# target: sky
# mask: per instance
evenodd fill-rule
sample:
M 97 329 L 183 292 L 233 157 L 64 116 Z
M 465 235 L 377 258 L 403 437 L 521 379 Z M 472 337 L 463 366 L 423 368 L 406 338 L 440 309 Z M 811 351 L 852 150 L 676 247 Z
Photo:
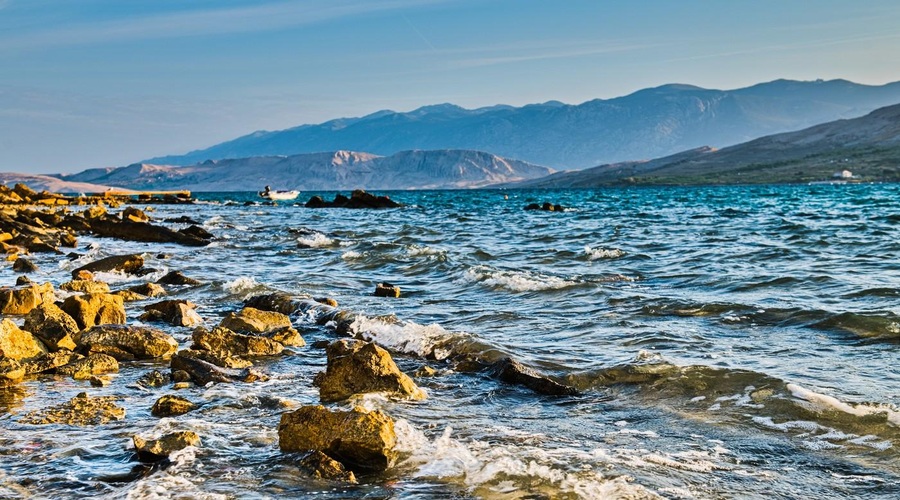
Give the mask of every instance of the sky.
M 780 78 L 807 80 L 841 78 L 874 86 L 900 80 L 900 3 L 895 0 L 734 0 L 726 2 L 707 0 L 161 0 L 0 0 L 0 172 L 67 173 L 91 168 L 122 166 L 155 156 L 186 153 L 259 130 L 275 130 L 342 117 L 361 116 L 383 109 L 407 111 L 426 105 L 448 102 L 469 108 L 503 104 L 518 106 L 552 100 L 575 104 L 597 98 L 608 99 L 667 83 L 687 83 L 707 88 L 734 89 Z

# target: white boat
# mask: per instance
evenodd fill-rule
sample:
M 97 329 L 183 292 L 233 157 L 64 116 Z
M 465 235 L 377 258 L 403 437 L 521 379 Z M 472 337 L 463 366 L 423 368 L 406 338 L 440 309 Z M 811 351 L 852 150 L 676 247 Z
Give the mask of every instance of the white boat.
M 260 197 L 271 200 L 291 200 L 296 199 L 300 192 L 295 190 L 285 191 L 287 190 L 271 190 L 269 186 L 266 186 L 264 190 L 258 193 Z

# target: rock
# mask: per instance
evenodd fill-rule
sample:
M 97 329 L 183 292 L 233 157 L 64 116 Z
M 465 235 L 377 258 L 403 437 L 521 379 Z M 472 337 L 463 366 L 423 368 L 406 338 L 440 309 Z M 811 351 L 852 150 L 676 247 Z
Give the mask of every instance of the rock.
M 128 220 L 121 220 L 109 217 L 90 219 L 90 230 L 98 236 L 115 238 L 130 241 L 166 243 L 175 243 L 188 246 L 205 246 L 209 244 L 209 240 L 196 237 L 164 227 L 145 222 L 135 222 Z
M 187 349 L 180 352 L 181 355 L 190 357 L 202 360 L 222 368 L 237 369 L 248 368 L 254 366 L 251 361 L 238 357 L 229 355 L 224 353 L 218 353 L 205 350 Z
M 380 471 L 386 469 L 392 465 L 397 455 L 395 448 L 397 442 L 393 420 L 381 411 L 367 411 L 358 407 L 350 411 L 330 411 L 322 406 L 303 406 L 296 411 L 282 414 L 278 432 L 281 452 L 320 451 L 345 465 L 355 469 Z
M 82 217 L 85 219 L 94 219 L 102 217 L 107 214 L 107 210 L 105 206 L 101 205 L 96 205 L 87 209 L 82 212 Z
M 179 232 L 190 236 L 202 239 L 209 240 L 213 239 L 214 235 L 208 231 L 197 225 L 193 225 L 179 230 Z
M 158 417 L 170 417 L 184 414 L 196 409 L 196 405 L 187 399 L 179 396 L 169 395 L 165 395 L 158 399 L 151 409 L 151 414 Z
M 138 379 L 137 384 L 145 387 L 154 388 L 162 387 L 168 383 L 169 377 L 166 376 L 158 370 L 153 370 L 143 375 Z
M 21 367 L 25 369 L 26 374 L 33 374 L 51 371 L 84 358 L 84 356 L 68 350 L 64 349 L 48 353 L 34 360 L 23 363 Z
M 149 327 L 107 324 L 92 327 L 80 334 L 76 341 L 80 348 L 90 352 L 124 352 L 136 359 L 142 359 L 165 358 L 175 353 L 178 347 L 178 343 L 173 337 L 158 329 Z M 114 351 L 107 351 L 105 347 L 111 347 Z M 121 359 L 127 359 L 127 357 L 117 357 Z
M 292 296 L 282 292 L 276 292 L 270 294 L 260 295 L 248 298 L 244 302 L 245 306 L 261 310 L 279 312 L 286 315 L 289 315 L 301 310 L 300 302 L 295 300 Z
M 79 329 L 75 320 L 53 302 L 48 301 L 35 308 L 26 315 L 23 328 L 31 332 L 44 343 L 49 350 L 54 351 L 61 349 L 76 350 L 76 345 L 74 339 Z
M 182 216 L 175 218 L 168 218 L 164 219 L 164 222 L 171 223 L 180 224 L 184 224 L 199 225 L 199 222 L 187 216 Z
M 198 435 L 191 431 L 181 431 L 165 435 L 159 439 L 153 440 L 146 440 L 137 435 L 133 435 L 133 443 L 139 460 L 143 462 L 157 462 L 166 458 L 172 453 L 190 446 L 200 446 L 201 441 Z
M 109 378 L 96 376 L 93 376 L 88 379 L 92 387 L 104 387 L 110 384 Z
M 375 392 L 386 392 L 416 400 L 425 399 L 426 395 L 409 377 L 400 371 L 388 352 L 375 344 L 358 340 L 342 339 L 331 343 L 327 349 L 327 370 L 316 375 L 313 384 L 320 388 L 320 399 L 324 402 L 343 400 L 355 394 Z
M 297 330 L 292 327 L 282 327 L 259 334 L 286 346 L 294 346 L 299 347 L 305 345 L 305 341 Z
M 133 302 L 145 300 L 150 298 L 127 289 L 125 290 L 119 290 L 111 293 L 114 295 L 118 296 L 122 298 L 124 302 Z
M 52 284 L 46 283 L 39 285 L 33 283 L 10 288 L 6 287 L 0 288 L 0 314 L 19 315 L 25 315 L 46 300 L 52 300 L 54 293 Z
M 223 368 L 197 358 L 192 357 L 184 351 L 180 351 L 171 358 L 171 368 L 174 376 L 175 372 L 180 370 L 188 373 L 192 381 L 197 385 L 204 386 L 211 382 L 229 383 L 237 381 L 246 382 L 262 381 L 267 380 L 267 376 L 252 368 L 246 368 L 242 370 Z
M 357 480 L 352 471 L 347 471 L 343 465 L 320 451 L 311 451 L 304 456 L 298 463 L 299 467 L 313 478 L 337 481 L 341 481 L 356 484 Z
M 158 284 L 177 285 L 199 285 L 200 281 L 188 277 L 183 274 L 179 271 L 172 271 L 167 274 L 155 282 Z
M 123 298 L 116 295 L 102 293 L 100 294 L 89 294 L 70 296 L 63 301 L 62 309 L 72 317 L 81 329 L 89 328 L 95 325 L 112 324 L 124 324 L 126 319 Z
M 116 398 L 112 396 L 98 397 L 91 397 L 86 393 L 80 393 L 69 401 L 59 405 L 30 413 L 20 419 L 20 423 L 36 425 L 45 424 L 60 424 L 86 426 L 103 424 L 115 420 L 122 420 L 125 416 L 125 409 L 115 405 Z
M 73 280 L 79 280 L 90 281 L 94 280 L 94 276 L 92 272 L 87 270 L 83 269 L 73 273 Z
M 88 271 L 92 273 L 103 272 L 121 271 L 126 274 L 133 274 L 144 266 L 144 261 L 143 256 L 136 254 L 110 256 L 90 263 L 80 267 L 72 271 L 72 275 L 73 279 L 79 279 L 78 274 L 82 271 Z
M 129 206 L 124 209 L 120 217 L 124 220 L 128 220 L 134 222 L 149 222 L 151 218 L 144 213 L 144 212 L 139 209 Z
M 375 288 L 374 296 L 385 297 L 399 298 L 401 293 L 399 287 L 388 283 L 378 283 Z
M 17 272 L 26 273 L 32 273 L 38 271 L 38 267 L 34 263 L 24 257 L 20 257 L 15 260 L 12 267 L 13 271 Z
M 310 208 L 367 208 L 372 209 L 401 207 L 402 205 L 392 200 L 387 196 L 375 196 L 363 190 L 354 190 L 349 198 L 341 194 L 337 194 L 332 202 L 325 202 L 320 196 L 313 196 L 304 206 Z
M 94 375 L 110 373 L 117 373 L 119 370 L 119 365 L 116 359 L 106 354 L 101 354 L 91 354 L 85 358 L 79 359 L 57 369 L 57 374 L 71 376 L 77 380 L 88 380 Z
M 0 388 L 5 387 L 9 385 L 14 384 L 23 379 L 26 374 L 26 370 L 18 361 L 7 358 L 0 358 Z
M 0 322 L 0 359 L 8 359 L 20 362 L 25 362 L 35 360 L 47 354 L 48 350 L 40 340 L 31 333 L 20 329 L 11 319 L 2 319 Z
M 537 210 L 558 212 L 562 212 L 566 209 L 562 205 L 556 204 L 555 205 L 548 202 L 545 202 L 541 205 L 534 203 L 529 204 L 523 209 L 528 210 Z
M 433 377 L 437 375 L 437 370 L 432 367 L 427 365 L 422 365 L 413 375 L 418 378 Z
M 203 320 L 195 310 L 196 304 L 186 300 L 167 300 L 144 306 L 145 313 L 139 318 L 143 321 L 162 321 L 176 326 L 193 327 L 202 324 Z
M 573 395 L 577 394 L 577 390 L 573 387 L 564 385 L 552 380 L 533 369 L 525 366 L 518 362 L 508 357 L 506 357 L 493 364 L 489 369 L 489 373 L 494 377 L 504 382 L 511 384 L 524 386 L 539 394 L 552 395 Z
M 181 370 L 172 370 L 171 377 L 174 383 L 173 385 L 183 384 L 190 383 L 192 379 L 191 378 L 189 373 L 185 371 Z
M 29 277 L 25 275 L 22 275 L 17 277 L 16 281 L 15 286 L 19 286 L 35 284 L 34 283 Z
M 236 332 L 251 333 L 260 333 L 283 327 L 291 327 L 292 323 L 287 315 L 277 312 L 260 310 L 252 307 L 245 307 L 238 313 L 230 313 L 220 322 L 220 326 Z
M 87 280 L 73 280 L 68 282 L 67 282 L 60 285 L 60 289 L 73 292 L 90 293 L 92 294 L 97 293 L 110 293 L 110 289 L 107 283 L 99 281 Z
M 217 327 L 210 331 L 201 327 L 194 330 L 192 336 L 194 349 L 210 351 L 219 354 L 245 356 L 266 356 L 280 354 L 283 350 L 284 346 L 280 343 L 263 336 L 239 334 L 223 327 Z
M 335 299 L 328 297 L 321 297 L 317 298 L 312 299 L 322 304 L 327 305 L 331 307 L 338 307 L 338 303 Z
M 127 290 L 144 296 L 153 298 L 167 295 L 166 290 L 158 284 L 154 283 L 143 283 L 143 284 L 130 287 Z

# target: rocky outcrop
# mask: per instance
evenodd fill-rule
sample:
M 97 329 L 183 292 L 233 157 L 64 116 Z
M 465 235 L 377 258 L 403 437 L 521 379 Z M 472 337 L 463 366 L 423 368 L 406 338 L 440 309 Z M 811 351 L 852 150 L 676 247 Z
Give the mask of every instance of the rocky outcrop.
M 236 332 L 249 333 L 261 333 L 284 327 L 291 327 L 292 323 L 287 315 L 277 312 L 260 310 L 252 307 L 245 307 L 238 313 L 230 313 L 220 322 L 220 326 Z
M 506 357 L 493 364 L 489 369 L 489 373 L 494 377 L 504 382 L 511 384 L 524 386 L 539 394 L 552 395 L 572 395 L 577 394 L 577 390 L 573 387 L 564 385 L 552 380 L 533 369 L 522 364 L 508 357 Z
M 192 336 L 194 349 L 210 351 L 221 355 L 232 356 L 268 356 L 280 354 L 284 348 L 282 344 L 264 336 L 240 334 L 223 327 L 216 327 L 211 331 L 201 327 L 194 330 Z
M 47 354 L 48 350 L 40 340 L 31 333 L 20 329 L 11 319 L 2 319 L 0 322 L 0 359 L 8 359 L 19 362 L 25 362 L 37 359 Z
M 117 295 L 101 293 L 102 294 L 91 294 L 77 295 L 69 297 L 63 302 L 62 309 L 74 319 L 80 329 L 89 328 L 96 325 L 113 324 L 123 324 L 126 319 L 123 298 Z
M 92 273 L 101 272 L 109 272 L 118 271 L 127 274 L 134 274 L 144 266 L 144 260 L 142 256 L 137 254 L 110 256 L 90 263 L 80 267 L 72 271 L 73 279 L 78 279 L 79 272 L 84 271 L 88 271 Z
M 188 246 L 207 246 L 212 240 L 202 238 L 164 227 L 145 222 L 134 222 L 130 220 L 122 220 L 108 216 L 90 220 L 90 231 L 98 236 L 115 238 L 130 241 L 166 243 L 175 243 Z
M 49 424 L 59 424 L 85 426 L 103 424 L 115 420 L 122 420 L 125 416 L 125 409 L 116 405 L 117 398 L 111 396 L 91 397 L 86 393 L 80 393 L 69 401 L 59 405 L 30 413 L 19 419 L 21 423 L 34 425 Z
M 303 406 L 296 411 L 282 414 L 278 430 L 279 446 L 282 452 L 295 452 L 320 451 L 354 470 L 384 470 L 391 466 L 397 457 L 395 448 L 397 441 L 393 420 L 381 411 L 367 411 L 357 406 L 351 411 L 331 411 L 322 406 Z
M 148 327 L 106 324 L 92 327 L 80 333 L 76 341 L 79 348 L 87 352 L 99 352 L 108 354 L 120 360 L 166 358 L 175 353 L 178 347 L 177 341 L 171 336 L 160 330 Z
M 387 196 L 378 196 L 368 193 L 363 190 L 354 190 L 349 198 L 341 194 L 337 194 L 332 202 L 327 202 L 319 196 L 313 196 L 305 205 L 306 208 L 366 208 L 370 209 L 393 208 L 401 207 L 402 205 L 392 200 Z
M 396 396 L 420 400 L 426 397 L 425 393 L 406 375 L 400 371 L 388 352 L 375 344 L 358 340 L 343 339 L 331 343 L 327 349 L 327 367 L 325 372 L 321 372 L 315 377 L 314 384 L 319 387 L 321 401 L 326 402 L 343 400 L 355 394 L 375 392 L 386 392 Z
M 180 396 L 170 395 L 165 395 L 158 399 L 153 406 L 151 410 L 151 414 L 158 417 L 168 417 L 181 415 L 187 413 L 196 409 L 196 405 L 189 400 Z
M 77 380 L 87 380 L 96 375 L 111 373 L 117 373 L 119 370 L 119 364 L 115 358 L 106 354 L 95 353 L 83 358 L 72 362 L 64 366 L 57 368 L 56 373 L 62 375 L 70 376 Z
M 264 374 L 252 368 L 246 368 L 241 370 L 224 368 L 198 358 L 191 356 L 189 351 L 180 351 L 171 358 L 171 367 L 173 374 L 178 371 L 182 371 L 188 374 L 190 378 L 195 384 L 203 386 L 211 382 L 226 383 L 237 382 L 251 382 L 269 379 Z
M 52 300 L 54 293 L 53 286 L 49 283 L 45 283 L 41 285 L 32 283 L 19 286 L 0 288 L 0 314 L 19 315 L 25 315 L 46 300 Z
M 172 453 L 190 446 L 198 447 L 201 443 L 199 436 L 195 433 L 191 431 L 182 431 L 168 434 L 158 439 L 152 440 L 148 440 L 136 435 L 133 436 L 133 443 L 139 460 L 143 462 L 157 462 L 166 458 Z
M 195 310 L 196 304 L 186 300 L 177 300 L 167 300 L 148 305 L 144 307 L 145 313 L 139 318 L 143 321 L 156 321 L 165 322 L 175 326 L 194 327 L 203 323 L 203 320 Z

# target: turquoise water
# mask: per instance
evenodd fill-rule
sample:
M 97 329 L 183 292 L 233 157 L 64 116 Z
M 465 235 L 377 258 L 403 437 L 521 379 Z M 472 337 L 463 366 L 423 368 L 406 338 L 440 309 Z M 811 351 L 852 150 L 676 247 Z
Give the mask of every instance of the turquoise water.
M 362 477 L 358 487 L 318 483 L 298 474 L 293 456 L 278 452 L 276 427 L 284 404 L 312 404 L 319 398 L 311 378 L 324 367 L 324 352 L 309 346 L 257 365 L 273 378 L 253 385 L 218 385 L 179 391 L 203 407 L 181 417 L 158 419 L 148 413 L 154 401 L 169 389 L 145 390 L 133 384 L 142 373 L 165 364 L 124 365 L 115 382 L 104 389 L 50 376 L 28 380 L 0 395 L 0 496 L 210 497 L 241 498 L 317 496 L 349 498 L 548 498 L 895 497 L 899 495 L 900 368 L 896 362 L 900 325 L 900 188 L 894 184 L 538 191 L 432 191 L 388 193 L 407 207 L 395 210 L 365 211 L 258 205 L 255 193 L 202 193 L 194 206 L 153 206 L 155 220 L 188 214 L 219 238 L 205 249 L 82 238 L 78 260 L 49 255 L 33 256 L 42 271 L 32 279 L 60 284 L 77 265 L 108 255 L 139 251 L 158 272 L 145 278 L 103 275 L 116 289 L 178 270 L 205 283 L 174 295 L 194 301 L 210 326 L 250 296 L 274 291 L 332 297 L 358 317 L 350 332 L 390 348 L 401 367 L 411 373 L 426 363 L 439 375 L 415 380 L 430 396 L 423 402 L 394 401 L 370 395 L 354 403 L 385 410 L 399 422 L 401 461 L 385 474 Z M 91 428 L 24 425 L 18 419 L 29 411 L 61 402 L 84 390 L 94 395 L 119 395 L 128 413 L 124 421 Z M 173 464 L 134 481 L 120 479 L 132 469 L 130 435 L 153 435 L 174 430 L 195 430 L 204 446 L 173 456 Z M 493 379 L 479 366 L 507 355 L 580 390 L 577 396 L 543 396 Z M 336 338 L 334 330 L 302 314 L 293 320 L 309 343 Z M 371 295 L 379 281 L 400 285 L 403 297 L 392 300 Z M 523 211 L 525 204 L 548 201 L 566 206 L 565 213 Z M 191 331 L 165 326 L 186 348 Z M 1 284 L 14 283 L 15 275 L 8 267 L 0 271 Z M 142 313 L 140 302 L 128 311 L 131 323 Z

